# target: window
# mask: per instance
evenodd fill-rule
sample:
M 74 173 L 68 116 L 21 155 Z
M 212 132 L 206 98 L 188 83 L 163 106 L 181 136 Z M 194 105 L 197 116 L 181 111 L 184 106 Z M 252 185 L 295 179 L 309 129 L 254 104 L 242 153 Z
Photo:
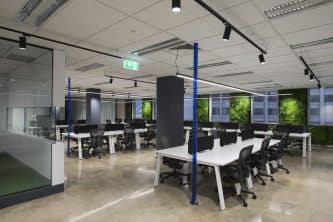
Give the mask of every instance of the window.
M 191 96 L 185 96 L 184 99 L 184 120 L 187 121 L 192 121 L 193 119 L 193 100 Z
M 138 99 L 133 102 L 134 104 L 133 103 L 134 113 L 134 118 L 137 119 L 142 119 L 142 100 L 140 99 Z
M 256 96 L 252 97 L 252 122 L 255 123 L 277 123 L 278 121 L 279 116 L 278 107 L 278 100 L 277 91 L 270 91 L 264 93 L 268 96 Z
M 319 89 L 309 89 L 308 94 L 309 92 L 309 101 L 308 108 L 309 106 L 309 111 L 308 116 L 309 114 L 308 123 L 311 125 L 333 125 L 333 88 L 323 88 Z
M 230 120 L 229 115 L 230 99 L 228 94 L 214 94 L 216 95 L 211 95 L 212 106 L 211 117 L 211 121 L 216 122 L 229 122 Z

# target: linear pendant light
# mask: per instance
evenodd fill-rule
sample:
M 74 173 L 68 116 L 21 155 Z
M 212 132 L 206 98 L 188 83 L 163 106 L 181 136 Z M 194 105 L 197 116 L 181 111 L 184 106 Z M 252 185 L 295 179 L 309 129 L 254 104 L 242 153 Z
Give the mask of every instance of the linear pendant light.
M 224 88 L 232 90 L 244 92 L 259 96 L 265 96 L 264 94 L 258 93 L 251 91 L 235 87 L 219 83 L 212 82 L 207 80 L 199 79 L 197 81 L 202 83 L 206 83 L 207 84 Z M 191 80 L 193 81 L 193 77 L 177 73 L 176 76 L 181 78 Z

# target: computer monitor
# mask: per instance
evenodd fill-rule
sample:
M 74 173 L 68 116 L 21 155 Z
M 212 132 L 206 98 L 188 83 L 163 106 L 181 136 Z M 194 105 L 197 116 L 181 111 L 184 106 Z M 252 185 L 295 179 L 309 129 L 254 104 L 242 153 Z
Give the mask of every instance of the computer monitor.
M 237 138 L 238 134 L 237 132 L 229 132 L 223 131 L 222 133 L 221 131 L 220 140 L 220 146 L 222 146 L 222 147 L 229 144 L 235 143 L 237 142 Z
M 214 146 L 214 137 L 212 136 L 203 136 L 201 137 L 197 137 L 197 152 L 201 152 L 205 150 L 209 150 L 213 148 Z M 190 138 L 188 145 L 188 153 L 191 154 L 192 154 L 193 147 L 192 138 Z

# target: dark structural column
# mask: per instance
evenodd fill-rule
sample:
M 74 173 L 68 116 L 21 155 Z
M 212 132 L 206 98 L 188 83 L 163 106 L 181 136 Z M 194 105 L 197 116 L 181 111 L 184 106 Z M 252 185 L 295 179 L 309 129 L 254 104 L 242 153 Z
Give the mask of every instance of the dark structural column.
M 174 146 L 178 146 L 184 144 L 184 104 L 184 79 L 174 76 L 168 76 L 166 77 L 162 77 L 157 79 L 157 149 L 162 149 Z
M 86 98 L 86 123 L 89 124 L 100 124 L 101 122 L 101 110 L 100 93 L 99 95 L 100 91 L 99 89 L 87 89 Z

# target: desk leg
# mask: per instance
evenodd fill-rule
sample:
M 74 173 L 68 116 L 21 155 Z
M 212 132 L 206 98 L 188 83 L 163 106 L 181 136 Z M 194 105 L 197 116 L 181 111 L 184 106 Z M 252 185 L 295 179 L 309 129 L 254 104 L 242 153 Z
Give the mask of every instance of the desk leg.
M 312 152 L 312 147 L 311 134 L 308 138 L 308 151 L 311 152 Z
M 114 138 L 116 137 L 112 136 L 109 136 L 109 150 L 110 154 L 114 154 L 115 152 L 115 143 Z
M 60 135 L 60 128 L 56 127 L 56 141 L 60 141 L 61 140 Z
M 306 152 L 308 152 L 306 150 L 307 146 L 306 141 L 307 143 L 307 138 L 305 137 L 304 136 L 303 141 L 302 151 L 303 155 L 302 154 L 303 158 L 306 158 L 307 156 Z
M 185 144 L 188 144 L 190 135 L 190 130 L 186 130 L 185 137 Z
M 268 161 L 265 165 L 267 175 L 271 175 L 271 172 L 269 163 Z
M 215 168 L 216 181 L 218 190 L 219 200 L 220 204 L 220 208 L 221 210 L 225 210 L 224 194 L 223 193 L 222 181 L 221 177 L 220 170 L 219 166 L 215 166 L 214 168 Z
M 162 157 L 161 159 L 160 155 L 157 155 L 156 160 L 156 166 L 155 175 L 154 182 L 153 186 L 156 187 L 157 187 L 159 183 L 160 171 L 161 165 L 161 161 Z
M 82 145 L 81 138 L 78 138 L 78 149 L 79 159 L 82 160 Z
M 140 134 L 139 133 L 135 133 L 136 147 L 137 151 L 138 150 L 140 149 Z
M 251 174 L 250 176 L 246 178 L 247 187 L 248 189 L 252 189 L 253 188 L 253 184 Z
M 211 131 L 208 131 L 208 136 L 212 135 L 211 134 Z

